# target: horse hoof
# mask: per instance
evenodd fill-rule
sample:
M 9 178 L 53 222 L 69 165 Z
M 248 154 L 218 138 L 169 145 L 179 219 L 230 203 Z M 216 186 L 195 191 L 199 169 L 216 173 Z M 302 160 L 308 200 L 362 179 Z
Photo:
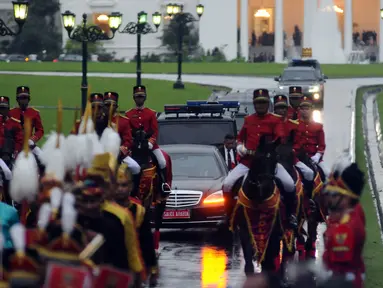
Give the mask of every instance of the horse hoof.
M 155 249 L 155 254 L 157 259 L 159 259 L 160 253 L 158 249 Z
M 251 264 L 245 264 L 245 275 L 248 277 L 253 276 L 255 273 L 254 266 L 251 262 Z
M 156 274 L 152 274 L 150 277 L 149 283 L 149 287 L 156 287 L 158 283 L 158 278 Z

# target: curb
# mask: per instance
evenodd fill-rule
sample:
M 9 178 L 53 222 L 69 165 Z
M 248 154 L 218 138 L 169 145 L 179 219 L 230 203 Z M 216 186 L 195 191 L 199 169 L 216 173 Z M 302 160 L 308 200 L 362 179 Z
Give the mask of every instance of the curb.
M 371 158 L 371 154 L 370 147 L 368 143 L 367 111 L 366 102 L 370 97 L 374 97 L 373 114 L 374 118 L 374 122 L 376 134 L 376 140 L 378 144 L 378 148 L 380 156 L 380 161 L 382 168 L 382 151 L 383 145 L 382 132 L 380 128 L 380 119 L 375 99 L 377 94 L 383 91 L 383 88 L 372 87 L 364 93 L 363 97 L 362 116 L 363 122 L 362 120 L 365 154 L 365 158 L 366 160 L 369 177 L 370 186 L 373 193 L 373 197 L 376 203 L 377 212 L 379 220 L 380 227 L 383 233 L 383 210 L 381 204 L 381 200 L 379 196 L 379 190 L 377 186 L 375 175 L 373 168 L 373 164 Z M 364 87 L 360 87 L 360 89 Z

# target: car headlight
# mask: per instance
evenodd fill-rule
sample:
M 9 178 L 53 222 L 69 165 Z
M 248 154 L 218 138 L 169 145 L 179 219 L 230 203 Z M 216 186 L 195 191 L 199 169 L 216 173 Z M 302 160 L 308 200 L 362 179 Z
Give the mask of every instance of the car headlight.
M 319 100 L 320 98 L 320 94 L 316 93 L 314 93 L 313 96 L 314 100 Z
M 311 93 L 315 93 L 320 91 L 320 87 L 318 86 L 310 86 L 309 89 L 310 94 Z
M 208 196 L 208 198 L 207 196 L 203 202 L 204 205 L 216 205 L 218 204 L 223 205 L 224 203 L 223 191 L 221 190 L 216 192 L 215 192 Z
M 285 86 L 279 86 L 280 91 L 281 90 L 285 89 Z

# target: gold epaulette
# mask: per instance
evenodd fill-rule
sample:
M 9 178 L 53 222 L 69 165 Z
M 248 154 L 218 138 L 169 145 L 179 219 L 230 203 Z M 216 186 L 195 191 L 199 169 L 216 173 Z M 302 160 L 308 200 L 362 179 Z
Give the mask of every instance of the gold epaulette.
M 135 203 L 133 204 L 136 205 L 136 224 L 137 228 L 141 227 L 142 224 L 145 216 L 145 209 L 141 204 Z
M 35 110 L 35 111 L 40 113 L 41 112 L 37 109 L 33 107 L 29 107 L 34 110 Z
M 299 125 L 299 121 L 297 120 L 287 119 L 292 123 L 298 125 Z
M 127 113 L 135 109 L 133 108 L 130 109 L 125 111 L 125 113 Z
M 283 116 L 273 113 L 269 113 L 279 118 L 281 118 Z
M 21 123 L 21 121 L 20 120 L 13 117 L 9 118 L 19 123 Z
M 344 215 L 340 221 L 340 224 L 345 224 L 349 222 L 350 220 L 350 214 L 348 213 Z
M 147 109 L 151 110 L 151 111 L 156 113 L 156 111 L 150 108 L 146 107 Z
M 119 117 L 129 120 L 129 118 L 123 115 L 119 114 L 118 115 Z

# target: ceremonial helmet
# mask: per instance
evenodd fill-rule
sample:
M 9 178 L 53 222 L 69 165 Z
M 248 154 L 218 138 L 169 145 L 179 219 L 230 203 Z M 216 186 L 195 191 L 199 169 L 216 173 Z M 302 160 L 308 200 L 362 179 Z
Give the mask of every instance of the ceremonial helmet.
M 117 159 L 110 153 L 104 153 L 102 154 L 95 155 L 95 156 L 93 160 L 92 165 L 87 171 L 87 177 L 92 178 L 98 178 L 102 180 L 107 183 L 109 183 L 113 182 L 115 176 L 117 165 Z
M 134 98 L 136 96 L 142 96 L 146 98 L 147 94 L 146 91 L 146 87 L 141 85 L 133 87 L 133 94 Z
M 304 95 L 301 99 L 299 106 L 302 107 L 306 106 L 311 107 L 313 104 L 312 96 L 310 95 Z
M 118 104 L 116 103 L 118 103 L 119 95 L 117 92 L 105 92 L 104 95 L 104 103 Z
M 290 86 L 289 89 L 289 96 L 292 97 L 299 97 L 303 96 L 302 87 L 300 86 Z
M 350 161 L 349 157 L 342 157 L 335 163 L 331 172 L 327 183 L 325 187 L 325 193 L 335 193 L 344 195 L 354 199 L 359 199 L 363 191 L 363 188 L 365 184 L 365 179 L 363 171 L 359 168 L 357 163 Z
M 282 95 L 277 95 L 273 97 L 274 103 L 274 107 L 288 107 L 288 97 L 286 95 L 280 94 Z
M 270 101 L 269 92 L 267 89 L 257 89 L 253 91 L 253 102 L 265 102 Z
M 30 98 L 30 88 L 26 86 L 20 86 L 16 88 L 16 98 Z
M 10 101 L 9 97 L 5 96 L 0 96 L 0 107 L 2 107 L 9 108 L 10 106 Z

